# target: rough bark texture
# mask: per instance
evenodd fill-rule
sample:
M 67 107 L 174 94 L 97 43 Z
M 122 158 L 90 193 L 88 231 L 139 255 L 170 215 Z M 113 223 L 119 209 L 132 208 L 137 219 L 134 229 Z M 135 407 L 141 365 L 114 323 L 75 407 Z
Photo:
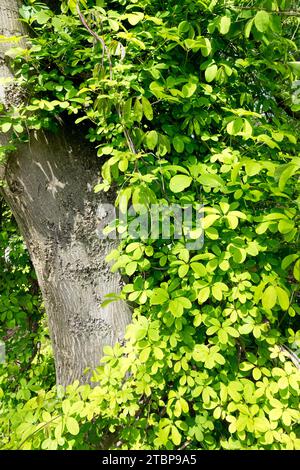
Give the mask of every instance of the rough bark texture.
M 29 144 L 22 144 L 14 154 L 10 156 L 5 166 L 0 170 L 5 183 L 1 191 L 12 210 L 28 247 L 38 278 L 48 317 L 56 367 L 57 382 L 65 385 L 77 379 L 83 382 L 89 377 L 84 374 L 84 368 L 97 366 L 101 358 L 103 345 L 112 345 L 123 338 L 125 328 L 130 320 L 130 312 L 127 306 L 121 302 L 113 303 L 103 309 L 99 305 L 105 294 L 119 291 L 121 280 L 119 274 L 111 274 L 104 257 L 112 248 L 112 241 L 99 240 L 96 232 L 99 221 L 103 226 L 107 213 L 100 222 L 97 218 L 97 209 L 100 202 L 107 203 L 103 195 L 97 196 L 92 192 L 99 169 L 99 163 L 80 137 L 62 132 L 58 135 L 46 135 L 41 132 L 31 137 Z M 17 2 L 10 0 L 0 0 L 0 34 L 15 35 L 19 28 L 17 18 Z M 13 93 L 12 84 L 4 86 L 0 84 L 0 102 L 9 104 L 8 92 Z M 0 77 L 12 75 L 0 55 Z M 5 137 L 0 135 L 0 144 L 5 142 Z M 3 43 L 0 51 L 2 55 L 6 47 Z

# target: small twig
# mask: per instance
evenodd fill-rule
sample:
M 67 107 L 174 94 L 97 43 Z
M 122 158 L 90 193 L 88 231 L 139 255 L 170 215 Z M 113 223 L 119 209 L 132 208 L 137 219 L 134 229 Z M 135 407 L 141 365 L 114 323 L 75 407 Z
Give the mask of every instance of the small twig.
M 93 31 L 87 23 L 80 9 L 79 3 L 77 3 L 76 8 L 77 6 L 77 10 L 80 20 L 83 25 L 87 30 L 102 46 L 103 55 L 102 56 L 102 65 L 103 63 L 105 53 L 106 55 L 109 63 L 110 73 L 110 78 L 112 81 L 113 77 L 113 71 L 110 53 L 108 48 L 106 45 L 105 41 L 94 31 Z
M 294 296 L 297 291 L 297 288 L 294 288 L 292 291 L 291 296 L 289 302 L 289 307 L 292 304 Z M 283 321 L 286 317 L 288 313 L 288 311 L 287 309 L 278 323 L 278 328 L 280 327 L 283 322 Z
M 23 440 L 17 449 L 18 450 L 20 450 L 27 440 L 40 431 L 44 428 L 46 427 L 54 421 L 63 416 L 64 415 L 60 414 L 56 416 L 49 421 L 45 423 L 33 432 Z
M 190 441 L 186 441 L 179 449 L 180 451 L 185 449 L 190 443 Z
M 79 3 L 76 4 L 77 10 L 80 20 L 82 24 L 86 29 L 102 46 L 102 65 L 103 65 L 105 53 L 109 63 L 110 75 L 110 79 L 113 80 L 113 69 L 111 57 L 109 50 L 104 40 L 94 31 L 90 27 L 87 23 L 85 18 L 80 9 Z M 129 148 L 132 153 L 137 154 L 133 141 L 128 130 L 124 126 L 124 134 Z M 116 108 L 118 115 L 121 120 L 122 114 L 119 105 Z

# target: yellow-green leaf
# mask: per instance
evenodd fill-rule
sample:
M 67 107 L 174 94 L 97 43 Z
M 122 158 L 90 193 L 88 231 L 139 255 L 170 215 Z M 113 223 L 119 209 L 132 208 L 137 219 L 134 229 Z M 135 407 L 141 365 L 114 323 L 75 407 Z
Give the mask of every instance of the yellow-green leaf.
M 173 177 L 172 177 L 170 181 L 170 188 L 173 193 L 178 193 L 183 191 L 190 186 L 192 182 L 192 178 L 190 176 L 182 175 L 177 175 Z
M 144 114 L 146 118 L 150 121 L 153 119 L 153 111 L 152 106 L 150 102 L 147 98 L 143 96 L 142 99 L 142 105 Z
M 218 68 L 216 64 L 211 64 L 205 71 L 205 78 L 207 82 L 212 82 L 215 78 L 217 74 L 218 70 Z
M 287 292 L 285 290 L 278 286 L 276 286 L 276 290 L 277 294 L 278 302 L 280 306 L 283 310 L 288 310 L 290 302 L 289 300 L 289 296 Z
M 76 435 L 79 433 L 79 425 L 75 418 L 71 417 L 67 417 L 66 420 L 66 427 L 69 433 L 75 436 Z

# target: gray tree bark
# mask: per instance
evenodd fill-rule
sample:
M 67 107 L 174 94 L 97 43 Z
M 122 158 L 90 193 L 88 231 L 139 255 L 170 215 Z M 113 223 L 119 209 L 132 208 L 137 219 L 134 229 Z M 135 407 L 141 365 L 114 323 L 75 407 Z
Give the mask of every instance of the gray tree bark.
M 112 274 L 105 261 L 105 256 L 112 250 L 114 242 L 107 240 L 100 240 L 97 234 L 97 209 L 100 203 L 108 203 L 107 195 L 93 193 L 93 187 L 98 178 L 99 163 L 84 141 L 74 133 L 62 131 L 57 135 L 46 135 L 42 132 L 30 136 L 30 142 L 19 146 L 17 151 L 10 155 L 5 165 L 1 166 L 1 178 L 4 182 L 1 192 L 12 210 L 28 248 L 38 279 L 47 312 L 56 368 L 57 383 L 67 385 L 77 379 L 81 382 L 89 380 L 89 375 L 83 374 L 86 368 L 95 368 L 99 363 L 104 345 L 112 345 L 123 338 L 125 329 L 131 318 L 129 309 L 125 303 L 121 302 L 112 303 L 105 308 L 100 308 L 100 304 L 105 294 L 118 291 L 121 285 L 121 280 L 119 274 Z M 22 33 L 22 29 L 18 20 L 18 2 L 14 0 L 0 0 L 0 35 L 11 36 Z M 18 94 L 11 83 L 0 84 L 0 102 L 8 107 Z M 1 43 L 0 48 L 0 77 L 14 78 L 4 59 L 4 53 L 11 43 Z M 2 134 L 0 138 L 0 144 L 6 144 L 6 136 Z M 107 213 L 100 222 L 104 226 Z

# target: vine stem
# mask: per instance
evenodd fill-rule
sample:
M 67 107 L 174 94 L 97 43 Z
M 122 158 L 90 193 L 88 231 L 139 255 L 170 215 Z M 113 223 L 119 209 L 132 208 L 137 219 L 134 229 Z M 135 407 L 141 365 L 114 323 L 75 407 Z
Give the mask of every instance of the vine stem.
M 103 53 L 102 60 L 102 64 L 104 59 L 104 55 L 106 54 L 109 63 L 110 73 L 110 78 L 112 81 L 113 77 L 113 71 L 111 57 L 109 50 L 104 40 L 94 31 L 93 31 L 87 23 L 85 18 L 80 9 L 79 3 L 77 2 L 76 6 L 79 17 L 82 24 L 87 30 L 102 46 Z
M 46 427 L 53 422 L 59 418 L 64 417 L 62 416 L 64 415 L 60 414 L 56 416 L 49 421 L 45 423 L 33 432 L 22 441 L 18 448 L 19 451 L 22 447 L 26 442 L 26 441 L 34 435 L 38 433 L 41 430 Z

